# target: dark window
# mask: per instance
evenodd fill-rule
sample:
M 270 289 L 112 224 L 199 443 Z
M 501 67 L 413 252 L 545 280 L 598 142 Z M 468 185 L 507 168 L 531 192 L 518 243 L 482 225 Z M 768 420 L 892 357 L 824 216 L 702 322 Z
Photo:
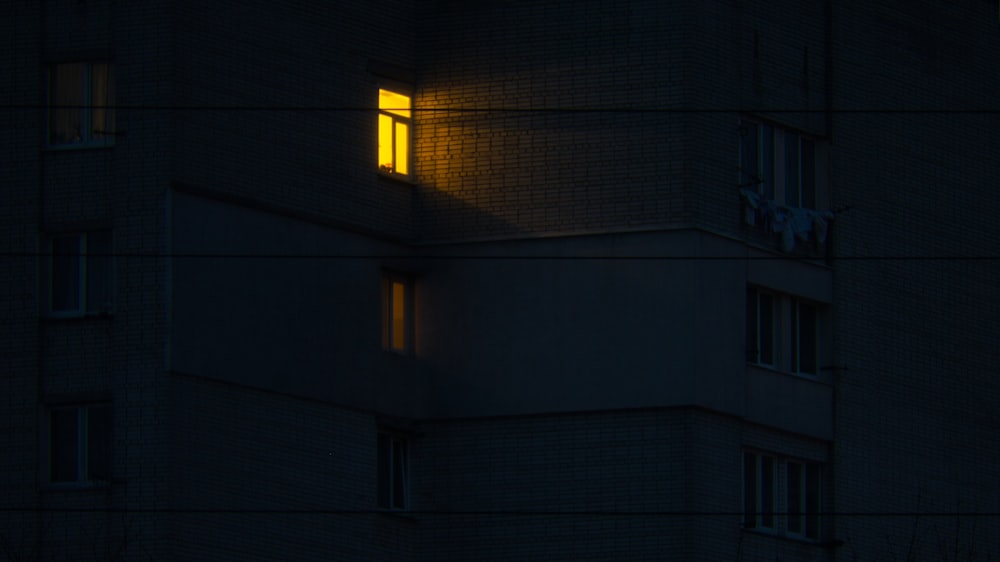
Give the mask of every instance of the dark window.
M 407 482 L 408 478 L 407 465 L 408 452 L 406 440 L 396 435 L 385 433 L 379 433 L 377 441 L 377 505 L 383 509 L 407 509 Z
M 817 358 L 817 343 L 818 322 L 816 309 L 814 305 L 801 301 L 792 301 L 792 319 L 791 341 L 793 371 L 803 373 L 816 375 L 818 371 Z
M 48 141 L 50 145 L 103 144 L 113 143 L 115 126 L 114 93 L 115 87 L 113 65 L 103 62 L 72 62 L 52 65 L 49 70 L 49 122 Z
M 756 456 L 751 453 L 745 452 L 743 461 L 744 473 L 743 493 L 744 503 L 744 527 L 753 528 L 757 526 L 757 470 Z
M 748 452 L 744 452 L 744 526 L 748 528 L 760 528 L 773 529 L 775 525 L 774 518 L 776 465 L 774 457 Z
M 61 409 L 52 411 L 50 421 L 51 425 L 50 430 L 50 481 L 55 482 L 76 482 L 79 478 L 78 472 L 79 468 L 78 458 L 80 451 L 79 442 L 79 413 L 77 409 Z
M 811 539 L 819 539 L 819 518 L 821 489 L 820 466 L 815 463 L 804 463 L 789 461 L 787 465 L 788 532 L 792 534 L 801 535 Z
M 824 312 L 822 305 L 784 294 L 767 292 L 755 287 L 748 287 L 746 303 L 746 345 L 748 362 L 780 369 L 790 372 L 813 375 L 819 375 L 821 317 Z
M 52 257 L 51 258 L 50 311 L 54 313 L 68 313 L 77 314 L 83 310 L 83 295 L 85 284 L 85 273 L 84 255 L 85 236 L 80 234 L 54 237 L 51 242 Z
M 80 484 L 111 481 L 113 445 L 112 411 L 110 405 L 92 405 L 66 408 L 51 409 L 49 420 L 50 443 L 49 450 L 49 481 L 55 484 Z
M 103 230 L 84 233 L 60 234 L 50 238 L 51 259 L 47 262 L 48 272 L 47 278 L 48 284 L 46 313 L 50 316 L 67 317 L 110 314 L 113 308 L 113 262 L 111 246 L 111 230 Z
M 740 186 L 756 191 L 763 199 L 792 207 L 816 209 L 818 204 L 817 188 L 820 183 L 817 179 L 817 142 L 790 130 L 744 119 L 740 124 Z M 779 185 L 777 179 L 784 179 Z
M 785 173 L 784 177 L 785 183 L 785 203 L 791 207 L 801 207 L 800 176 L 800 145 L 798 135 L 790 132 L 786 132 L 784 141 L 785 153 L 784 157 L 785 169 Z
M 774 336 L 775 329 L 774 320 L 775 299 L 773 295 L 752 287 L 748 289 L 747 304 L 747 346 L 750 362 L 765 365 L 773 365 L 775 361 Z

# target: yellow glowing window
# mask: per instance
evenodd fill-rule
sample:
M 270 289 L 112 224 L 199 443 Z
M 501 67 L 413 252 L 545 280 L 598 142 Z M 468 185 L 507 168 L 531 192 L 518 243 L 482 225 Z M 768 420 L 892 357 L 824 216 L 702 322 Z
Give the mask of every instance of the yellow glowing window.
M 387 275 L 383 282 L 383 300 L 384 304 L 383 321 L 383 345 L 385 349 L 406 354 L 410 349 L 411 318 L 412 314 L 410 304 L 410 283 L 406 278 L 394 275 Z
M 405 175 L 409 175 L 410 128 L 411 112 L 411 100 L 409 96 L 383 89 L 379 89 L 378 140 L 378 160 L 379 168 L 382 172 Z

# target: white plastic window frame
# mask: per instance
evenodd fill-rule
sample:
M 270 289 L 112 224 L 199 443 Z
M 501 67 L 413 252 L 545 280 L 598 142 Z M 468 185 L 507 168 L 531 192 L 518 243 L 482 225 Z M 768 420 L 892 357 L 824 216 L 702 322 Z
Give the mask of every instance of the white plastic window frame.
M 380 84 L 378 88 L 376 135 L 377 144 L 378 170 L 381 174 L 395 178 L 410 181 L 413 176 L 413 141 L 414 137 L 413 118 L 413 96 L 410 88 L 405 88 L 395 84 Z M 382 108 L 382 96 L 383 92 L 396 96 L 405 97 L 408 102 L 408 108 Z M 382 156 L 383 150 L 382 143 L 387 141 L 383 132 L 383 122 L 390 122 L 388 137 L 389 146 L 388 151 L 391 155 L 390 162 L 384 162 Z M 400 127 L 405 128 L 406 138 L 404 144 L 406 154 L 401 156 L 398 153 L 400 146 L 399 141 Z
M 802 191 L 803 181 L 801 176 L 803 168 L 802 149 L 806 145 L 812 152 L 813 183 L 812 210 L 819 210 L 827 207 L 826 193 L 828 168 L 826 144 L 819 138 L 774 123 L 748 118 L 741 118 L 738 125 L 740 140 L 738 154 L 738 180 L 741 187 L 752 189 L 766 199 L 791 207 L 800 207 L 807 197 Z M 787 181 L 791 162 L 788 158 L 793 152 L 796 158 L 794 169 L 799 176 L 791 183 Z M 753 136 L 754 162 L 749 163 L 746 148 L 750 146 L 749 138 Z M 791 188 L 797 191 L 793 194 L 789 193 Z M 795 143 L 794 151 L 789 143 Z M 770 150 L 770 158 L 765 158 Z M 769 178 L 766 169 L 771 172 Z

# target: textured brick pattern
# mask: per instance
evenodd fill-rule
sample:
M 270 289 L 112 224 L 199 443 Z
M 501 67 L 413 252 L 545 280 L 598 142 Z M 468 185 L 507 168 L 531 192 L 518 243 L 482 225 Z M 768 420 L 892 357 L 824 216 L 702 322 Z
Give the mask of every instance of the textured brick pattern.
M 1000 116 L 990 111 L 1000 99 L 1000 34 L 995 3 L 978 0 L 850 0 L 826 2 L 719 0 L 666 3 L 649 0 L 514 1 L 490 5 L 450 1 L 338 2 L 50 0 L 9 2 L 0 14 L 0 344 L 0 543 L 10 559 L 72 560 L 121 551 L 121 559 L 676 560 L 988 560 L 1000 557 L 997 510 L 1000 325 L 996 160 L 1000 151 Z M 385 238 L 424 242 L 688 228 L 706 231 L 719 248 L 776 247 L 775 241 L 745 227 L 737 186 L 738 119 L 747 114 L 817 137 L 830 149 L 830 207 L 839 211 L 829 241 L 834 352 L 827 368 L 836 396 L 833 442 L 824 442 L 695 408 L 403 421 L 316 400 L 171 372 L 171 203 L 172 188 Z M 824 517 L 819 544 L 742 529 L 742 452 L 745 448 L 825 466 Z M 114 147 L 45 149 L 44 68 L 53 61 L 110 59 L 116 67 L 118 112 Z M 40 317 L 44 239 L 53 232 L 112 229 L 116 310 L 110 317 L 59 320 Z M 96 399 L 110 399 L 114 407 L 113 483 L 89 489 L 53 490 L 45 483 L 45 407 Z M 398 182 L 376 173 L 375 109 L 378 86 L 413 74 L 415 182 Z M 410 514 L 376 511 L 376 433 L 385 426 L 410 436 Z M 383 360 L 362 373 L 345 360 L 330 372 L 385 406 Z M 470 274 L 470 288 L 453 300 L 474 309 L 484 283 Z M 440 261 L 427 260 L 416 284 L 432 282 Z M 410 361 L 415 379 L 428 374 L 418 355 Z M 257 373 L 281 385 L 291 372 Z M 585 301 L 567 285 L 565 303 Z M 703 282 L 700 298 L 724 286 Z M 680 357 L 678 365 L 704 364 L 696 357 Z M 605 236 L 594 251 L 615 245 Z
M 250 559 L 259 560 L 290 559 L 405 559 L 413 530 L 413 521 L 377 512 L 375 494 L 376 476 L 375 464 L 376 422 L 371 415 L 339 409 L 326 404 L 185 377 L 174 377 L 171 384 L 175 422 L 172 426 L 172 486 L 173 533 L 180 538 L 175 555 L 186 560 Z
M 0 257 L 0 421 L 0 510 L 0 537 L 15 550 L 24 551 L 35 547 L 34 514 L 5 511 L 9 509 L 33 504 L 37 461 L 36 438 L 38 381 L 37 288 L 37 258 L 31 256 L 38 248 L 38 193 L 35 189 L 40 166 L 38 151 L 41 141 L 41 132 L 37 126 L 41 112 L 34 110 L 15 111 L 0 108 L 0 250 L 5 257 Z M 41 77 L 37 59 L 37 40 L 33 31 L 40 25 L 40 5 L 26 2 L 6 6 L 0 19 L 0 74 L 0 104 L 31 105 L 37 101 L 37 85 Z M 30 257 L 6 257 L 7 253 L 27 253 Z
M 824 444 L 745 425 L 733 418 L 693 409 L 661 410 L 576 414 L 421 423 L 415 440 L 413 465 L 414 507 L 419 513 L 418 558 L 441 560 L 584 560 L 633 559 L 720 560 L 777 556 L 808 560 L 823 560 L 827 551 L 822 546 L 757 536 L 741 531 L 741 447 L 755 445 L 802 458 L 827 461 Z
M 276 6 L 271 2 L 222 1 L 209 3 L 186 0 L 176 2 L 176 17 L 185 23 L 177 28 L 174 92 L 176 104 L 193 109 L 175 112 L 176 180 L 186 185 L 273 205 L 279 208 L 315 214 L 352 227 L 396 237 L 410 237 L 411 187 L 377 176 L 375 132 L 378 78 L 368 70 L 371 62 L 413 68 L 414 31 L 411 2 L 338 2 L 335 7 L 319 1 Z
M 996 260 L 961 259 L 970 256 L 996 258 L 1000 228 L 993 218 L 1000 206 L 992 162 L 1000 152 L 1000 118 L 996 114 L 942 113 L 933 110 L 975 110 L 995 105 L 1000 89 L 996 66 L 1000 35 L 995 4 L 971 1 L 948 3 L 922 2 L 912 5 L 891 2 L 838 4 L 835 13 L 837 29 L 853 31 L 837 42 L 835 105 L 842 108 L 900 108 L 917 110 L 901 114 L 841 114 L 834 119 L 836 204 L 853 206 L 837 220 L 836 255 L 851 258 L 837 263 L 835 304 L 838 323 L 838 371 L 837 509 L 842 511 L 937 512 L 997 512 L 996 482 L 1000 481 L 1000 449 L 993 445 L 1000 428 L 997 417 L 1000 308 L 997 290 L 1000 266 Z M 891 547 L 898 557 L 919 560 L 995 559 L 1000 553 L 997 517 L 900 517 L 846 518 L 839 523 L 838 536 L 848 542 L 843 549 L 863 559 Z
M 437 31 L 421 36 L 416 109 L 419 237 L 432 239 L 508 236 L 528 233 L 614 229 L 683 224 L 691 215 L 681 187 L 686 176 L 684 131 L 685 115 L 668 111 L 683 107 L 687 7 L 648 2 L 631 7 L 615 2 L 595 0 L 584 2 L 514 3 L 504 6 L 470 7 L 457 3 L 428 3 L 422 15 Z

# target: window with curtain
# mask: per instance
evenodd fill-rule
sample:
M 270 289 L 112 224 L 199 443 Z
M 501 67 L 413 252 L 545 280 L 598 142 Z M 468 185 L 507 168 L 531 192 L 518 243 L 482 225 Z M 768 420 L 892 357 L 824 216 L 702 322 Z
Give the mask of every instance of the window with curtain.
M 115 126 L 114 94 L 115 90 L 114 68 L 112 64 L 105 62 L 74 62 L 54 64 L 48 70 L 48 145 L 53 146 L 80 145 L 113 145 Z

